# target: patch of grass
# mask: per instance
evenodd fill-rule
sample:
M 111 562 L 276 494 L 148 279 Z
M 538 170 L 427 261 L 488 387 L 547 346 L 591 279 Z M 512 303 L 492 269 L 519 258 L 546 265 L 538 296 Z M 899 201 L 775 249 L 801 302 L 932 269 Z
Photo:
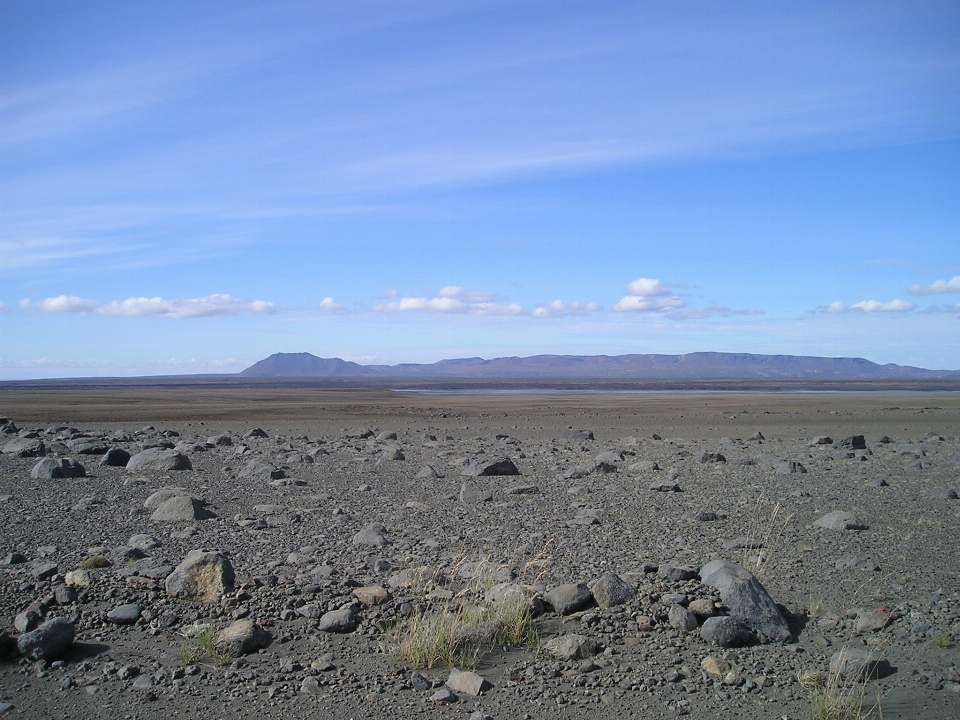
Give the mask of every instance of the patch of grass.
M 832 692 L 826 688 L 821 688 L 813 696 L 811 708 L 811 720 L 861 720 L 867 716 L 862 712 L 861 698 L 842 693 L 838 694 Z
M 388 631 L 387 636 L 394 658 L 417 669 L 441 666 L 464 669 L 475 669 L 484 655 L 496 646 L 518 646 L 531 647 L 539 643 L 529 604 L 520 601 L 499 603 L 491 607 L 464 606 L 456 607 L 450 605 L 439 611 L 414 614 Z
M 208 625 L 199 630 L 192 642 L 182 644 L 177 653 L 179 661 L 185 665 L 197 663 L 206 658 L 210 659 L 216 666 L 220 667 L 226 664 L 232 659 L 230 654 L 222 652 L 215 647 L 215 631 L 212 625 Z
M 79 565 L 80 569 L 88 570 L 105 568 L 111 565 L 110 561 L 104 557 L 99 555 L 95 555 L 85 558 Z
M 769 574 L 772 567 L 772 560 L 784 544 L 784 533 L 794 514 L 783 515 L 781 502 L 775 503 L 768 513 L 765 509 L 765 497 L 762 492 L 755 502 L 749 529 L 749 537 L 759 544 L 760 548 L 745 548 L 740 564 L 755 575 L 762 583 Z
M 824 672 L 814 669 L 804 669 L 798 672 L 797 681 L 805 690 L 811 690 L 820 689 L 824 687 L 826 679 Z
M 822 598 L 811 598 L 807 606 L 807 615 L 811 617 L 820 617 L 826 612 L 826 601 Z
M 953 645 L 951 635 L 945 634 L 935 634 L 930 637 L 930 644 L 939 649 L 948 649 Z

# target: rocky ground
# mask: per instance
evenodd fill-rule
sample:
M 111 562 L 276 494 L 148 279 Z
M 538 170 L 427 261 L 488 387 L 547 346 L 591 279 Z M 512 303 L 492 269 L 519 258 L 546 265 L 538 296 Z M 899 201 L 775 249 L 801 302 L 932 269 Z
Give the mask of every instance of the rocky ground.
M 353 403 L 290 420 L 207 420 L 202 403 L 193 408 L 193 420 L 90 422 L 79 408 L 43 418 L 9 418 L 0 445 L 0 717 L 167 718 L 214 711 L 225 717 L 321 717 L 528 718 L 809 717 L 816 676 L 863 692 L 865 711 L 879 703 L 883 717 L 960 717 L 960 396 L 887 396 L 864 403 L 844 394 L 805 398 L 770 395 L 720 399 L 704 396 L 633 398 L 448 399 Z M 458 675 L 443 666 L 415 669 L 393 649 L 412 618 L 467 606 L 491 607 L 505 594 L 520 597 L 536 616 L 537 642 L 487 648 L 471 675 Z M 856 663 L 838 666 L 838 653 L 870 659 L 872 678 L 857 683 Z M 727 560 L 753 572 L 744 576 L 715 560 Z

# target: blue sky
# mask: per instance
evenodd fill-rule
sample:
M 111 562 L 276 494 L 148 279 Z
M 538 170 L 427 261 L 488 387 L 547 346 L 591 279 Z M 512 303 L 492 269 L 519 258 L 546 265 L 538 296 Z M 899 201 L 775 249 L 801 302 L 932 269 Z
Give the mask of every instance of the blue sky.
M 0 378 L 234 372 L 274 352 L 307 352 L 371 363 L 424 362 L 463 356 L 720 351 L 866 357 L 874 361 L 958 369 L 960 364 L 960 9 L 955 2 L 403 2 L 56 2 L 4 0 L 0 11 Z

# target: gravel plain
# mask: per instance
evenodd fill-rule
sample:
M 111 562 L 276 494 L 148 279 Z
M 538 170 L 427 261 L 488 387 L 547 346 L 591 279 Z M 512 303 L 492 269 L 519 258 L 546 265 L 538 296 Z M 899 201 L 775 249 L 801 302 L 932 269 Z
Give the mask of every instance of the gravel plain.
M 0 444 L 0 646 L 0 716 L 49 718 L 294 717 L 341 718 L 655 718 L 688 715 L 705 718 L 802 718 L 810 716 L 812 692 L 798 677 L 826 673 L 839 650 L 871 651 L 890 671 L 862 684 L 864 707 L 885 718 L 960 717 L 960 395 L 954 393 L 425 395 L 382 391 L 213 389 L 0 392 L 0 413 L 8 418 Z M 450 668 L 413 669 L 393 652 L 397 630 L 418 613 L 490 603 L 486 590 L 505 581 L 530 593 L 539 639 L 536 645 L 489 648 L 474 670 L 485 682 L 476 696 L 467 682 L 449 692 Z M 752 569 L 790 627 L 790 640 L 721 648 L 701 636 L 704 617 L 688 608 L 727 615 L 726 597 L 699 579 L 700 568 L 720 558 Z M 233 569 L 232 583 L 207 601 L 172 593 L 169 576 L 191 550 L 217 551 Z M 198 655 L 196 635 L 209 625 L 217 633 L 239 620 L 264 630 L 259 649 L 218 658 Z M 19 657 L 13 640 L 59 616 L 74 624 L 73 643 L 45 659 Z M 594 585 L 614 573 L 630 590 L 616 605 L 588 595 L 586 605 L 562 612 L 545 597 L 570 584 Z M 139 467 L 104 464 L 151 449 L 188 457 L 191 469 L 173 470 L 147 455 Z M 84 476 L 36 478 L 30 474 L 44 458 L 72 474 L 66 457 L 83 466 Z M 587 651 L 562 659 L 545 647 L 565 636 L 586 638 Z M 144 504 L 163 487 L 180 505 Z M 823 516 L 847 513 L 835 530 Z M 354 622 L 336 626 L 335 612 Z

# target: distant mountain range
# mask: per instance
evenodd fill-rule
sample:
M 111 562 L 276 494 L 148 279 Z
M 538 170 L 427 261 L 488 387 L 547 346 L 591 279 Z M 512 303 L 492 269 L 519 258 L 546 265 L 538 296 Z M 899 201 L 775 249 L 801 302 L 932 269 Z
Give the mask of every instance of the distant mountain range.
M 544 379 L 605 379 L 609 380 L 684 379 L 743 379 L 898 380 L 960 379 L 960 371 L 931 370 L 893 364 L 880 365 L 861 358 L 843 358 L 735 353 L 698 352 L 680 355 L 640 354 L 605 356 L 538 355 L 529 357 L 506 357 L 487 360 L 478 357 L 444 360 L 430 364 L 364 365 L 337 358 L 320 358 L 308 353 L 277 353 L 240 372 L 239 377 L 256 378 L 381 378 Z

